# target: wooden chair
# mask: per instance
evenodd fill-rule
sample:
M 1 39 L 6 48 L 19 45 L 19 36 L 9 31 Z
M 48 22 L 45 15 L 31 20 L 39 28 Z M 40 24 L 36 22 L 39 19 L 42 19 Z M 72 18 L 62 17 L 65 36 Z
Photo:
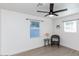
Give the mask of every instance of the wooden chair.
M 52 35 L 51 38 L 51 46 L 54 45 L 58 45 L 59 48 L 60 44 L 60 36 L 58 35 Z

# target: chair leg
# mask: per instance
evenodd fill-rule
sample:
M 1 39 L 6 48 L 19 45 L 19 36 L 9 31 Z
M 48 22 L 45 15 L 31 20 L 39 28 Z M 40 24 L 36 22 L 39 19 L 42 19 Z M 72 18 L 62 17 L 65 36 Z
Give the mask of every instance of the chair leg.
M 58 42 L 58 49 L 60 45 Z

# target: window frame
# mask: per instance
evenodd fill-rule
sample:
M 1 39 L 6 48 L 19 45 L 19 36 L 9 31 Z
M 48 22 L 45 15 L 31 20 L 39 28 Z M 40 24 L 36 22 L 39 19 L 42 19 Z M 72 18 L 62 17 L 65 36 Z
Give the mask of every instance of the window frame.
M 76 33 L 77 31 L 77 21 L 76 20 L 72 20 L 70 21 L 64 21 L 64 29 L 63 27 L 64 31 L 64 32 L 69 33 Z M 71 25 L 71 24 L 68 26 L 66 26 L 67 23 L 66 22 L 70 23 L 68 22 L 72 23 L 72 22 L 76 24 Z M 69 31 L 67 28 L 67 27 L 71 26 L 69 27 L 71 27 Z M 74 28 L 75 26 L 75 30 Z M 65 25 L 65 23 L 66 23 L 66 24 Z M 65 29 L 65 27 L 66 27 L 66 28 Z

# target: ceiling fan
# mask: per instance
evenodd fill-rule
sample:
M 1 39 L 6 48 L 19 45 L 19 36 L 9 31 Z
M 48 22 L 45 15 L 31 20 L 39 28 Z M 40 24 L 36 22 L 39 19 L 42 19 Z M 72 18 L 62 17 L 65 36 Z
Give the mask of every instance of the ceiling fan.
M 48 16 L 57 16 L 59 15 L 55 13 L 57 13 L 65 11 L 67 11 L 67 7 L 66 9 L 63 9 L 55 11 L 53 10 L 54 8 L 54 3 L 50 3 L 50 5 L 49 10 L 51 11 L 39 11 L 39 10 L 36 12 L 47 13 L 45 16 L 45 17 Z

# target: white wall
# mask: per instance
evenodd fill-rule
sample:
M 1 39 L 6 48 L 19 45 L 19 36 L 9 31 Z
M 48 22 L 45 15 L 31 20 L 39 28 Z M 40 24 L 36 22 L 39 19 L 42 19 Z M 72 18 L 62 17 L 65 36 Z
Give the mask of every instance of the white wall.
M 78 13 L 76 14 L 75 14 L 63 17 L 58 19 L 54 19 L 54 26 L 55 24 L 54 29 L 55 33 L 54 31 L 55 34 L 59 34 L 61 38 L 61 45 L 74 49 L 79 51 L 79 20 L 76 21 L 78 21 L 77 24 L 78 24 L 77 27 L 77 32 L 75 33 L 68 33 L 64 32 L 63 28 L 64 30 L 64 28 L 63 24 L 64 26 L 63 21 L 70 20 L 74 20 L 79 19 L 79 13 Z M 59 24 L 61 28 L 60 29 L 56 29 L 56 25 L 58 25 Z
M 7 10 L 3 10 L 2 8 L 1 13 L 1 27 L 2 25 L 1 29 L 1 33 L 2 31 L 1 36 L 2 34 L 1 39 L 1 43 L 2 41 L 1 47 L 1 51 L 2 55 L 11 55 L 25 51 L 35 48 L 37 48 L 43 46 L 43 41 L 44 35 L 42 35 L 46 32 L 50 33 L 51 35 L 53 31 L 53 29 L 52 20 L 50 19 L 42 18 L 30 15 L 25 14 L 12 11 Z M 30 27 L 30 23 L 29 20 L 24 20 L 27 18 L 40 20 L 44 20 L 44 22 L 41 22 L 40 28 L 41 36 L 37 38 L 30 39 L 29 34 L 30 36 L 30 30 L 29 32 Z
M 0 12 L 0 56 L 1 54 L 1 10 Z

